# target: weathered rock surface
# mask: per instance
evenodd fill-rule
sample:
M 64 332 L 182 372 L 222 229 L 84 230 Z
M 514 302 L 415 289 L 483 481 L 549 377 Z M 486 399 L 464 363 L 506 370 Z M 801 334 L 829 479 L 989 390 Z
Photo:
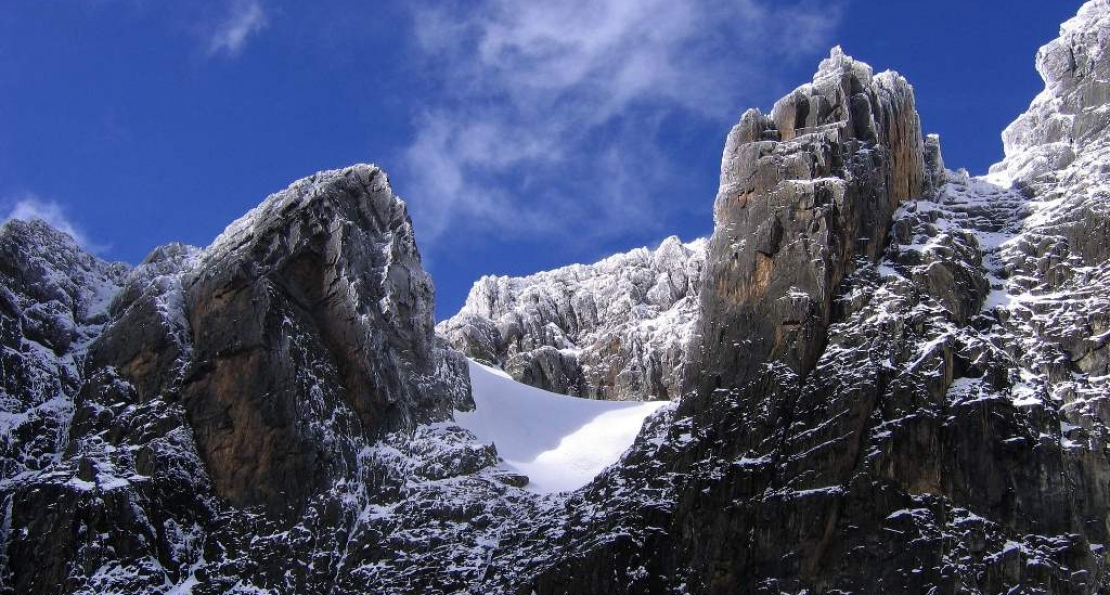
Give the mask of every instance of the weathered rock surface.
M 702 393 L 743 382 L 768 361 L 782 361 L 798 374 L 808 373 L 823 350 L 834 296 L 857 255 L 875 261 L 884 249 L 891 216 L 901 200 L 930 193 L 923 140 L 911 86 L 895 73 L 887 72 L 874 76 L 870 67 L 834 49 L 812 80 L 775 104 L 770 117 L 749 109 L 728 135 L 722 163 L 720 188 L 714 207 L 716 227 L 708 249 L 696 343 L 691 348 L 688 387 Z
M 320 577 L 284 568 L 251 551 L 249 539 L 314 523 L 323 534 L 344 534 L 370 498 L 396 500 L 416 476 L 433 482 L 462 473 L 478 475 L 496 463 L 494 450 L 472 446 L 460 432 L 426 430 L 413 439 L 416 426 L 449 419 L 451 408 L 466 408 L 470 401 L 465 359 L 437 344 L 433 328 L 432 284 L 422 269 L 404 204 L 393 196 L 384 173 L 374 166 L 358 166 L 302 179 L 232 225 L 206 250 L 176 244 L 159 248 L 135 269 L 100 262 L 42 223 L 12 222 L 3 228 L 5 416 L 0 591 L 23 593 L 140 591 L 201 582 L 200 591 L 225 592 L 257 571 L 260 584 L 283 584 L 300 593 Z M 314 539 L 315 546 L 288 536 L 273 551 L 273 562 L 309 555 L 316 547 L 340 554 L 337 538 Z M 371 445 L 391 439 L 384 453 L 418 449 L 410 468 L 394 470 L 392 456 L 378 457 Z M 476 482 L 499 481 L 495 469 Z
M 674 337 L 690 337 L 687 353 L 659 368 L 663 393 L 683 398 L 652 417 L 625 458 L 577 493 L 538 497 L 498 465 L 496 447 L 479 444 L 445 417 L 449 409 L 469 406 L 458 355 L 437 344 L 431 332 L 431 287 L 419 266 L 407 218 L 376 167 L 321 173 L 275 195 L 204 250 L 176 245 L 160 248 L 135 269 L 100 262 L 42 224 L 10 224 L 0 232 L 0 322 L 3 372 L 0 497 L 0 593 L 430 593 L 580 594 L 851 593 L 1103 593 L 1110 590 L 1105 544 L 1110 540 L 1110 460 L 1107 449 L 1110 384 L 1110 205 L 1108 99 L 1103 91 L 1110 1 L 1089 2 L 1037 58 L 1047 89 L 1008 132 L 1007 157 L 987 179 L 945 170 L 937 139 L 921 136 L 909 84 L 833 51 L 813 81 L 779 102 L 769 117 L 751 110 L 728 137 L 715 212 L 717 227 L 705 253 L 669 241 L 673 264 L 648 263 L 661 252 L 640 251 L 601 263 L 528 278 L 486 280 L 473 291 L 474 310 L 439 329 L 468 352 L 552 385 L 619 388 L 649 382 L 634 353 L 674 353 Z M 633 383 L 598 382 L 582 357 L 592 336 L 618 337 L 614 375 L 632 370 Z M 622 352 L 637 336 L 666 339 L 640 352 Z
M 1105 566 L 1110 479 L 1104 401 L 1109 391 L 1103 358 L 1109 264 L 1105 255 L 1107 188 L 1103 127 L 1108 110 L 1099 77 L 1072 76 L 1104 69 L 1110 3 L 1090 1 L 1037 58 L 1051 96 L 1066 88 L 1068 100 L 1046 103 L 1044 93 L 1007 133 L 1007 159 L 988 180 L 947 172 L 939 189 L 939 149 L 922 142 L 923 177 L 912 154 L 881 147 L 883 133 L 868 134 L 852 124 L 865 109 L 839 111 L 838 135 L 824 135 L 809 113 L 834 101 L 815 98 L 811 86 L 780 101 L 771 117 L 749 111 L 729 136 L 702 294 L 702 317 L 685 398 L 671 420 L 644 434 L 620 466 L 581 495 L 586 527 L 561 526 L 569 554 L 537 571 L 537 593 L 615 592 L 770 593 L 995 593 L 999 592 L 1100 593 L 1110 585 Z M 1060 137 L 1044 122 L 1074 122 L 1056 111 L 1086 114 L 1067 147 L 1075 158 L 1046 162 L 1045 154 L 1059 155 Z M 844 66 L 835 81 L 865 81 L 869 71 L 835 53 L 817 78 L 838 63 Z M 1021 143 L 1013 139 L 1030 122 L 1037 124 Z M 778 128 L 805 121 L 805 130 L 784 133 Z M 878 105 L 912 106 L 912 96 Z M 873 175 L 853 159 L 872 158 Z
M 679 394 L 678 379 L 686 364 L 686 347 L 693 324 L 705 248 L 702 240 L 683 244 L 673 235 L 654 250 L 643 248 L 613 256 L 591 265 L 574 265 L 522 278 L 487 276 L 477 281 L 460 313 L 438 325 L 437 330 L 454 347 L 470 357 L 501 366 L 517 380 L 550 391 L 577 396 L 613 400 L 675 399 Z
M 230 226 L 183 279 L 184 311 L 193 334 L 191 362 L 182 386 L 182 398 L 217 493 L 239 506 L 263 503 L 272 508 L 293 505 L 332 484 L 354 465 L 353 443 L 331 443 L 327 437 L 334 435 L 372 438 L 448 415 L 453 391 L 467 394 L 437 378 L 432 286 L 420 263 L 405 206 L 393 196 L 383 172 L 369 166 L 318 174 L 294 184 Z

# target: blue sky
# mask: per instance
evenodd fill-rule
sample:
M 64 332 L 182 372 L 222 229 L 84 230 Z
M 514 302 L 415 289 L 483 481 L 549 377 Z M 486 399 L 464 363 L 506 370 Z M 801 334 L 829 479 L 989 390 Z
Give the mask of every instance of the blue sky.
M 439 316 L 457 311 L 473 281 L 483 274 L 523 274 L 656 243 L 671 233 L 688 240 L 710 233 L 721 148 L 729 127 L 748 106 L 767 109 L 779 96 L 808 79 L 834 43 L 878 69 L 897 69 L 913 83 L 925 129 L 941 134 L 946 164 L 980 173 L 1001 157 L 1000 132 L 1043 86 L 1033 67 L 1034 53 L 1082 3 L 1072 0 L 891 2 L 884 0 L 799 1 L 741 0 L 471 0 L 463 2 L 225 0 L 174 3 L 162 0 L 0 1 L 0 217 L 39 215 L 64 227 L 104 258 L 137 262 L 155 246 L 174 240 L 205 246 L 231 221 L 296 178 L 357 162 L 375 162 L 387 168 L 396 191 L 408 201 L 426 265 L 436 279 Z

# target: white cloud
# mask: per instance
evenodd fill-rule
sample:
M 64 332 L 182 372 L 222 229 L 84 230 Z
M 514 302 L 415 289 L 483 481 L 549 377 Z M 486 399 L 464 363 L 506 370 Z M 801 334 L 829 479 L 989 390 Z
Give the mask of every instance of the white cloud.
M 434 241 L 448 230 L 476 228 L 501 234 L 560 234 L 583 238 L 618 235 L 635 226 L 658 221 L 673 197 L 651 196 L 652 185 L 668 173 L 668 158 L 657 137 L 664 116 L 675 113 L 721 124 L 723 140 L 726 125 L 751 103 L 753 87 L 765 85 L 773 64 L 823 50 L 838 19 L 835 7 L 752 0 L 484 0 L 444 5 L 419 5 L 414 14 L 422 70 L 430 75 L 437 91 L 415 123 L 417 132 L 405 155 L 405 179 L 415 181 L 408 193 L 423 242 Z
M 257 0 L 233 0 L 230 4 L 228 14 L 217 24 L 208 41 L 208 55 L 217 55 L 221 54 L 231 57 L 238 56 L 243 50 L 250 37 L 259 33 L 267 24 L 267 19 L 262 4 Z
M 9 212 L 0 220 L 0 224 L 13 220 L 31 221 L 36 220 L 41 220 L 57 230 L 65 233 L 72 237 L 79 245 L 91 252 L 95 253 L 104 251 L 108 247 L 95 244 L 89 241 L 88 237 L 75 225 L 67 215 L 64 208 L 56 202 L 42 199 L 32 194 L 29 194 L 11 204 Z

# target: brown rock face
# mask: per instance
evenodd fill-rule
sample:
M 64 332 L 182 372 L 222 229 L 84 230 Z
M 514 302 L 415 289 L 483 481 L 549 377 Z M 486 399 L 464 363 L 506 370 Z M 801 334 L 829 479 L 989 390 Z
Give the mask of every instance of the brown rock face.
M 356 464 L 348 437 L 372 437 L 447 413 L 448 404 L 434 379 L 437 364 L 434 352 L 432 284 L 422 269 L 404 204 L 393 196 L 384 173 L 374 167 L 360 166 L 310 177 L 273 196 L 230 228 L 203 254 L 199 266 L 184 281 L 185 312 L 193 334 L 191 361 L 181 395 L 216 492 L 238 506 L 262 504 L 275 511 L 293 507 Z
M 701 296 L 700 343 L 693 344 L 687 389 L 705 396 L 718 387 L 737 386 L 765 361 L 782 360 L 800 375 L 810 371 L 823 347 L 835 289 L 859 255 L 874 261 L 883 251 L 891 216 L 901 200 L 930 192 L 924 157 L 924 144 L 911 86 L 900 76 L 888 72 L 873 76 L 869 66 L 849 58 L 836 47 L 812 80 L 776 103 L 770 117 L 750 109 L 728 136 L 722 164 L 721 185 L 715 204 L 716 229 L 711 240 Z

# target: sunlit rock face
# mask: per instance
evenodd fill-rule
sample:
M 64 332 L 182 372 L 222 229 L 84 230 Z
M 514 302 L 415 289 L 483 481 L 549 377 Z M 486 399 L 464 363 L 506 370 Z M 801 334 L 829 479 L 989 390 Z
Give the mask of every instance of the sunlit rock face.
M 709 245 L 696 344 L 691 346 L 690 386 L 703 393 L 721 386 L 735 386 L 768 361 L 783 361 L 801 375 L 809 371 L 824 348 L 824 338 L 832 313 L 832 302 L 841 281 L 854 267 L 857 255 L 874 262 L 883 252 L 892 214 L 903 200 L 932 193 L 926 169 L 924 142 L 910 84 L 893 72 L 873 75 L 870 66 L 854 60 L 835 47 L 812 80 L 777 102 L 769 116 L 750 109 L 728 135 L 721 170 L 721 184 L 714 208 L 716 227 Z

